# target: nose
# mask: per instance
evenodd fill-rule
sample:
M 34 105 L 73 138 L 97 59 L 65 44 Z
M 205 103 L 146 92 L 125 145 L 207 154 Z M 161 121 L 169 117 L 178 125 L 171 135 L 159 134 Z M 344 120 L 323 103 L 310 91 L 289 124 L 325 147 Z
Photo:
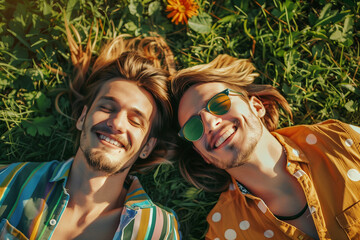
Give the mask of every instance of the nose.
M 107 122 L 107 124 L 114 132 L 119 133 L 125 132 L 127 123 L 127 117 L 125 112 L 119 112 L 111 115 Z
M 204 109 L 199 114 L 202 120 L 204 127 L 204 132 L 206 133 L 210 133 L 219 126 L 222 120 L 221 117 L 217 116 L 213 114 L 212 114 Z

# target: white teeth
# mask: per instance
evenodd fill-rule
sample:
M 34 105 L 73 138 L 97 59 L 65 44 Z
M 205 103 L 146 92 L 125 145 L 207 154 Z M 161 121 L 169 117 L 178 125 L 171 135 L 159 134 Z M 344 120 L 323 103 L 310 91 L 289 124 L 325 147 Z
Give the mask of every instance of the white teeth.
M 109 143 L 118 147 L 122 145 L 117 141 L 113 139 L 110 139 L 110 138 L 100 134 L 100 136 L 99 134 L 100 139 L 104 140 Z
M 235 132 L 235 129 L 231 128 L 220 137 L 215 144 L 215 148 L 217 148 L 219 146 L 228 138 Z

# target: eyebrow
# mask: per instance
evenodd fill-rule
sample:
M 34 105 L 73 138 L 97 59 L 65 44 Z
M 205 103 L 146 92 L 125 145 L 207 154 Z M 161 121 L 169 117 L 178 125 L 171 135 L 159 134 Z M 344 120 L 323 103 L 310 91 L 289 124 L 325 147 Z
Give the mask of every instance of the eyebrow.
M 133 107 L 129 109 L 141 118 L 147 122 L 149 122 L 149 121 L 146 117 L 144 113 L 139 109 L 135 107 Z M 109 96 L 103 96 L 99 98 L 101 99 L 99 100 L 104 100 L 111 101 L 117 103 L 119 102 L 113 97 Z

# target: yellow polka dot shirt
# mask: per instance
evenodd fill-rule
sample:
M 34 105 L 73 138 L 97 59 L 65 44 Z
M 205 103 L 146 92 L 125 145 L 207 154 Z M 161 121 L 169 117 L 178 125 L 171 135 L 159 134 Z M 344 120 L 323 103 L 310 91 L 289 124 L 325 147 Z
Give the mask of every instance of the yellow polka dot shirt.
M 287 155 L 287 170 L 297 179 L 304 191 L 308 204 L 309 209 L 320 239 L 344 240 L 349 239 L 360 239 L 360 128 L 334 120 L 329 120 L 323 123 L 312 125 L 303 125 L 280 129 L 272 133 L 285 148 Z M 293 226 L 276 218 L 261 199 L 252 195 L 242 186 L 233 179 L 227 191 L 222 193 L 217 203 L 207 217 L 209 228 L 205 239 L 221 240 L 226 239 L 290 239 L 303 240 L 312 238 Z

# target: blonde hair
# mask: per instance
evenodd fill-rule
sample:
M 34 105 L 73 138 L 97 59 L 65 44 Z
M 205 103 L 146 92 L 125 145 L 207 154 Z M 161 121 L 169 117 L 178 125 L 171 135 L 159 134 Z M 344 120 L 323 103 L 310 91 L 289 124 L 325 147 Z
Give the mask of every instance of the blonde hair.
M 196 84 L 203 83 L 220 82 L 225 84 L 234 90 L 241 92 L 243 94 L 242 98 L 247 102 L 252 95 L 259 98 L 262 102 L 266 110 L 265 116 L 261 119 L 264 125 L 270 132 L 277 128 L 279 119 L 279 106 L 292 117 L 291 108 L 286 100 L 275 88 L 270 85 L 261 85 L 252 83 L 259 74 L 254 72 L 255 68 L 253 64 L 247 59 L 239 59 L 226 55 L 219 55 L 210 63 L 195 66 L 179 71 L 174 77 L 171 83 L 171 90 L 174 97 L 175 115 L 177 115 L 177 109 L 181 98 L 188 88 Z M 181 148 L 179 155 L 179 164 L 180 170 L 184 178 L 195 186 L 206 190 L 216 192 L 225 190 L 230 182 L 230 177 L 226 171 L 205 163 L 199 154 L 192 149 L 192 144 L 183 141 L 179 144 Z
M 90 107 L 103 84 L 107 81 L 116 78 L 133 81 L 139 86 L 143 88 L 151 94 L 156 104 L 156 115 L 150 131 L 149 138 L 152 137 L 158 138 L 158 143 L 152 154 L 145 160 L 139 158 L 132 167 L 131 171 L 143 172 L 154 167 L 158 164 L 168 162 L 165 158 L 167 153 L 164 147 L 165 142 L 161 141 L 164 137 L 172 116 L 172 110 L 168 90 L 170 81 L 169 78 L 175 72 L 175 68 L 173 55 L 169 47 L 161 37 L 129 38 L 125 35 L 121 35 L 113 39 L 101 49 L 99 54 L 93 62 L 92 55 L 96 40 L 91 44 L 90 36 L 85 49 L 83 52 L 81 44 L 76 43 L 66 22 L 66 30 L 72 61 L 74 68 L 74 77 L 70 83 L 70 94 L 72 102 L 72 118 L 78 119 L 84 106 Z M 80 36 L 72 25 L 72 29 L 79 42 L 81 42 Z M 92 69 L 90 71 L 90 65 L 92 65 Z

